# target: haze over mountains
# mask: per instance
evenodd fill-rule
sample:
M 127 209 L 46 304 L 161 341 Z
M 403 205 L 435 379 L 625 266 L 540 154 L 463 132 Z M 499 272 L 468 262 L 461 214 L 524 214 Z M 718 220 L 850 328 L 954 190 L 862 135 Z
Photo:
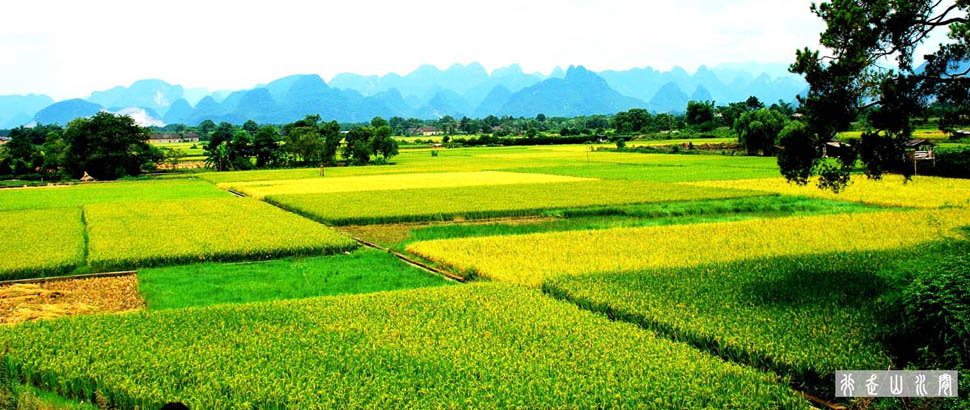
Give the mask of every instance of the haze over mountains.
M 292 75 L 244 90 L 210 92 L 204 89 L 188 89 L 156 79 L 140 80 L 127 87 L 120 86 L 92 93 L 86 98 L 55 102 L 46 96 L 0 96 L 0 128 L 10 128 L 34 122 L 63 124 L 78 117 L 90 116 L 102 110 L 130 115 L 143 125 L 182 123 L 194 125 L 206 119 L 240 124 L 250 119 L 263 123 L 286 123 L 312 113 L 343 122 L 365 122 L 376 116 L 388 118 L 395 116 L 433 119 L 449 115 L 457 118 L 511 115 L 529 117 L 542 113 L 548 116 L 571 116 L 614 113 L 632 108 L 645 108 L 654 112 L 682 112 L 690 100 L 711 100 L 721 103 L 740 101 L 752 95 L 766 102 L 791 101 L 808 87 L 803 80 L 786 72 L 784 64 L 726 64 L 711 68 L 703 66 L 691 74 L 679 67 L 663 72 L 647 67 L 621 71 L 612 70 L 593 72 L 581 66 L 553 70 L 550 74 L 526 73 L 516 64 L 489 72 L 477 62 L 466 65 L 456 64 L 444 70 L 426 64 L 406 75 L 369 76 L 347 73 L 337 75 L 328 83 L 315 74 Z

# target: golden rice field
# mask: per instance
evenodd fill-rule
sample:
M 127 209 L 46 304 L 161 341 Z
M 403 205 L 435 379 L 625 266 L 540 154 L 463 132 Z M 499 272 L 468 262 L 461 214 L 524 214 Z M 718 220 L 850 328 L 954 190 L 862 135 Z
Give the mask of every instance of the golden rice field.
M 807 402 L 784 385 L 773 374 L 729 362 L 629 324 L 616 322 L 516 285 L 487 283 L 403 291 L 114 315 L 102 315 L 24 325 L 15 330 L 0 328 L 0 365 L 15 377 L 28 378 L 48 389 L 60 388 L 74 397 L 91 397 L 98 391 L 119 408 L 157 409 L 170 400 L 180 400 L 193 409 L 262 409 L 535 408 L 654 408 L 701 409 L 749 408 L 751 402 L 775 409 L 807 409 Z
M 407 222 L 462 218 L 475 219 L 516 216 L 533 216 L 545 210 L 594 206 L 668 202 L 707 199 L 726 199 L 764 195 L 759 192 L 642 181 L 593 180 L 577 182 L 505 185 L 498 189 L 492 186 L 480 186 L 347 192 L 324 194 L 276 195 L 265 197 L 267 201 L 317 220 L 339 225 Z
M 850 186 L 840 193 L 819 189 L 813 182 L 803 186 L 788 183 L 784 178 L 691 182 L 687 184 L 698 186 L 755 190 L 788 195 L 797 195 L 828 199 L 858 202 L 878 205 L 920 208 L 960 207 L 970 207 L 970 180 L 924 176 L 917 176 L 908 182 L 904 182 L 904 177 L 897 175 L 888 175 L 880 180 L 872 180 L 859 175 L 853 178 Z
M 79 207 L 43 210 L 11 211 L 0 211 L 0 280 L 61 274 L 68 272 L 84 262 L 84 227 Z
M 292 179 L 287 180 L 223 183 L 219 187 L 236 190 L 256 198 L 262 198 L 271 195 L 312 194 L 409 189 L 461 187 L 468 186 L 494 186 L 518 184 L 531 184 L 588 181 L 592 179 L 566 176 L 492 171 L 472 172 L 422 173 L 320 178 Z
M 970 218 L 970 209 L 903 211 L 752 220 L 732 222 L 548 233 L 526 235 L 452 239 L 418 242 L 407 246 L 408 251 L 451 267 L 461 272 L 473 272 L 487 278 L 537 287 L 547 278 L 559 275 L 575 275 L 602 272 L 622 272 L 643 269 L 686 266 L 751 259 L 832 252 L 870 251 L 900 248 L 961 235 L 953 229 L 966 225 Z
M 212 260 L 263 259 L 280 256 L 330 253 L 356 248 L 356 242 L 328 228 L 291 213 L 249 198 L 226 198 L 91 205 L 84 208 L 89 238 L 89 265 L 100 268 L 136 267 L 185 262 Z

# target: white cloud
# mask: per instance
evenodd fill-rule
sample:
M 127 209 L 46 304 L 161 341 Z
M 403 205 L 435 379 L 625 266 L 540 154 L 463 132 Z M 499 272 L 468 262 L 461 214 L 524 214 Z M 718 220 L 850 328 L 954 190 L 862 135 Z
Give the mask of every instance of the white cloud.
M 796 48 L 816 45 L 822 23 L 808 11 L 812 0 L 658 1 L 628 0 L 515 0 L 471 1 L 447 0 L 309 2 L 290 0 L 260 1 L 226 1 L 174 0 L 163 2 L 105 0 L 94 2 L 36 0 L 2 2 L 0 14 L 7 17 L 0 26 L 0 61 L 0 94 L 40 92 L 59 98 L 83 97 L 91 92 L 145 78 L 158 78 L 185 86 L 237 90 L 293 73 L 317 73 L 328 79 L 343 71 L 365 74 L 406 73 L 426 62 L 444 68 L 454 63 L 482 62 L 489 70 L 517 62 L 527 71 L 549 71 L 557 65 L 583 64 L 592 69 L 621 69 L 647 65 L 666 70 L 677 64 L 691 70 L 700 65 L 742 61 L 789 62 Z

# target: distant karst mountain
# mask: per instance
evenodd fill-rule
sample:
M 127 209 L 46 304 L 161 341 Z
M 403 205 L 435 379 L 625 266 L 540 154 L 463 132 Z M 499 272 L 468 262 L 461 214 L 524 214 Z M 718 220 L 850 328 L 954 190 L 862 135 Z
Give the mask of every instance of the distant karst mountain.
M 35 114 L 42 109 L 54 103 L 54 100 L 45 95 L 28 94 L 30 95 L 16 95 L 0 96 L 0 129 L 11 128 L 31 122 Z
M 646 103 L 635 98 L 625 96 L 610 88 L 603 78 L 581 66 L 570 66 L 563 79 L 552 78 L 514 93 L 504 105 L 498 110 L 498 114 L 531 117 L 542 113 L 548 116 L 575 116 L 593 114 L 610 114 L 636 107 L 645 107 Z
M 392 73 L 381 76 L 341 73 L 328 82 L 316 74 L 290 75 L 249 89 L 210 91 L 200 88 L 186 88 L 155 79 L 137 81 L 128 86 L 93 92 L 85 98 L 57 102 L 43 95 L 0 96 L 0 128 L 10 128 L 31 122 L 64 124 L 77 117 L 92 115 L 101 110 L 128 113 L 144 124 L 184 123 L 194 125 L 204 120 L 225 121 L 240 124 L 250 119 L 263 123 L 285 123 L 313 114 L 343 122 L 365 122 L 376 116 L 388 118 L 396 116 L 428 119 L 452 116 L 484 117 L 490 115 L 533 116 L 541 113 L 551 116 L 571 116 L 612 113 L 637 107 L 656 112 L 683 112 L 689 100 L 714 101 L 719 104 L 741 101 L 753 95 L 767 103 L 782 100 L 791 102 L 808 87 L 802 79 L 787 73 L 785 64 L 724 64 L 714 67 L 702 66 L 692 74 L 678 66 L 663 72 L 649 67 L 593 72 L 581 66 L 557 67 L 549 74 L 527 73 L 515 64 L 488 72 L 478 62 L 465 65 L 455 64 L 443 70 L 431 65 L 424 65 L 405 75 Z
M 33 120 L 38 123 L 45 124 L 65 124 L 79 117 L 88 117 L 93 115 L 104 109 L 100 104 L 93 103 L 82 99 L 72 99 L 58 102 L 57 102 L 41 110 L 34 115 Z

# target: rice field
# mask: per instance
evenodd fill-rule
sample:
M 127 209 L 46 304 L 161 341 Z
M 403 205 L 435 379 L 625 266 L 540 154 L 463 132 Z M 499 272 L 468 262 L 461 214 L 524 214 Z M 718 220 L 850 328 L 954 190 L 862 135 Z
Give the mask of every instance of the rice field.
M 958 207 L 970 207 L 970 180 L 922 176 L 917 176 L 907 183 L 902 176 L 888 175 L 880 180 L 872 180 L 860 175 L 853 178 L 850 187 L 839 193 L 818 189 L 813 183 L 803 186 L 788 183 L 784 178 L 728 181 L 710 181 L 691 183 L 697 186 L 755 190 L 787 195 L 797 195 L 881 205 L 921 208 Z
M 473 276 L 480 275 L 490 279 L 538 287 L 548 278 L 559 275 L 577 275 L 604 272 L 620 272 L 656 268 L 691 266 L 710 263 L 830 252 L 875 251 L 913 246 L 946 238 L 963 237 L 956 229 L 967 225 L 970 220 L 970 209 L 903 211 L 749 220 L 735 222 L 546 233 L 539 234 L 439 240 L 413 243 L 407 247 L 408 251 Z
M 356 242 L 328 228 L 261 202 L 246 198 L 225 198 L 89 205 L 84 208 L 89 240 L 88 264 L 97 269 L 141 267 L 215 260 L 251 260 L 293 255 L 316 255 L 339 252 L 356 248 Z
M 39 277 L 63 274 L 71 271 L 84 263 L 85 239 L 81 211 L 77 208 L 17 211 L 0 211 L 0 276 L 0 280 Z
M 843 252 L 764 259 L 681 268 L 660 268 L 629 272 L 557 277 L 542 285 L 546 292 L 584 307 L 661 333 L 733 361 L 747 364 L 791 377 L 802 389 L 831 392 L 835 369 L 881 369 L 891 367 L 893 353 L 885 341 L 891 336 L 883 321 L 885 298 L 892 292 L 891 283 L 907 276 L 913 270 L 912 261 L 944 259 L 951 254 L 966 254 L 969 248 L 956 242 L 877 252 Z
M 130 269 L 139 271 L 110 287 L 0 286 L 0 323 L 23 323 L 0 326 L 0 407 L 26 406 L 16 398 L 27 392 L 78 408 L 92 402 L 104 408 L 149 409 L 177 400 L 194 409 L 306 408 L 810 408 L 800 390 L 849 407 L 892 408 L 895 402 L 851 402 L 834 397 L 832 378 L 835 369 L 915 367 L 904 356 L 885 308 L 922 269 L 967 253 L 970 236 L 970 181 L 924 177 L 905 183 L 898 175 L 872 182 L 860 176 L 841 194 L 784 183 L 774 158 L 592 151 L 593 145 L 443 149 L 405 149 L 387 165 L 374 166 L 187 173 L 155 179 L 0 191 L 0 280 Z M 465 276 L 466 283 L 450 281 L 422 264 Z M 392 250 L 361 249 L 350 234 Z M 243 191 L 249 198 L 234 198 L 226 189 Z M 34 298 L 56 308 L 35 308 Z
M 91 204 L 134 201 L 230 197 L 227 193 L 206 182 L 192 179 L 174 179 L 168 180 L 127 181 L 84 184 L 77 185 L 6 189 L 0 189 L 0 211 L 78 207 Z
M 267 196 L 265 200 L 314 219 L 337 225 L 366 224 L 439 220 L 450 220 L 455 218 L 476 219 L 498 217 L 535 215 L 547 210 L 596 206 L 670 202 L 687 200 L 736 198 L 763 195 L 753 191 L 696 187 L 640 181 L 583 181 L 577 182 L 505 185 L 500 188 L 480 186 L 449 188 L 434 188 L 296 195 Z
M 557 408 L 624 407 L 677 408 L 748 408 L 753 403 L 777 409 L 808 409 L 807 403 L 768 373 L 733 364 L 628 324 L 618 323 L 521 287 L 492 283 L 362 295 L 90 317 L 24 324 L 16 329 L 0 328 L 0 344 L 7 347 L 0 361 L 15 377 L 73 398 L 93 396 L 96 391 L 111 405 L 123 408 L 157 408 L 169 401 L 179 401 L 198 409 L 247 408 L 413 408 L 494 406 L 499 408 L 529 407 L 538 403 Z
M 469 186 L 497 186 L 519 184 L 532 184 L 589 181 L 590 179 L 565 176 L 524 173 L 517 173 L 490 171 L 474 172 L 420 173 L 328 178 L 310 178 L 270 181 L 226 183 L 218 185 L 223 188 L 236 190 L 256 198 L 262 198 L 273 195 L 314 194 L 325 194 L 347 192 L 396 190 L 409 189 L 462 187 Z

